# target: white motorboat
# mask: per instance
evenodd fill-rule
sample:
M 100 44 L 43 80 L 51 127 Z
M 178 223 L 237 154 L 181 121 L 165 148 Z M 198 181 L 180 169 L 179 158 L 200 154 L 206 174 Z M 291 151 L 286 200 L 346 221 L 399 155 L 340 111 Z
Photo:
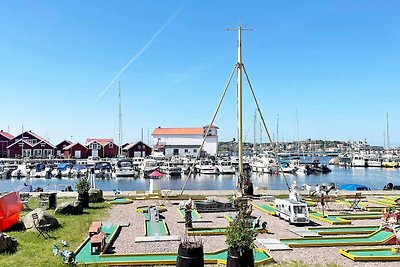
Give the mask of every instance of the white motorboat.
M 86 165 L 80 164 L 76 164 L 71 168 L 70 175 L 70 176 L 79 178 L 87 175 L 88 171 L 88 167 Z
M 29 170 L 25 164 L 19 164 L 16 169 L 11 172 L 11 177 L 14 178 L 19 178 L 28 177 L 29 175 Z
M 218 174 L 218 170 L 214 164 L 209 160 L 203 159 L 205 160 L 201 160 L 199 164 L 196 165 L 196 168 L 199 173 L 204 174 Z
M 32 169 L 31 170 L 29 175 L 30 177 L 41 178 L 46 177 L 50 178 L 51 174 L 50 168 L 48 167 L 43 163 L 38 163 L 40 164 L 36 164 L 36 166 Z
M 54 177 L 59 178 L 66 177 L 70 177 L 71 175 L 71 165 L 67 163 L 59 163 L 56 168 L 51 171 L 51 176 Z
M 289 162 L 285 161 L 280 163 L 281 167 L 281 169 L 279 171 L 286 173 L 290 173 L 292 174 L 297 173 L 295 172 L 299 169 L 295 166 L 292 166 Z
M 162 173 L 173 176 L 174 175 L 181 175 L 182 170 L 178 163 L 172 162 L 164 162 L 164 164 L 159 167 L 159 169 Z
M 232 164 L 232 162 L 228 160 L 221 160 L 217 163 L 216 167 L 219 173 L 222 174 L 235 174 L 235 170 L 236 171 Z
M 383 159 L 379 158 L 374 154 L 369 154 L 367 162 L 367 166 L 370 167 L 382 167 L 382 163 Z
M 111 178 L 112 176 L 112 166 L 110 162 L 106 161 L 99 161 L 95 163 L 94 168 L 94 172 L 95 178 Z
M 122 159 L 118 160 L 114 167 L 115 171 L 114 169 L 113 177 L 133 177 L 135 173 L 132 162 L 130 159 Z
M 152 158 L 145 158 L 141 165 L 140 166 L 140 171 L 141 175 L 146 175 L 157 169 L 159 167 L 156 160 Z
M 140 167 L 143 163 L 144 162 L 144 158 L 142 157 L 133 157 L 132 160 L 133 168 L 134 170 L 139 172 L 140 168 Z
M 352 155 L 351 162 L 352 167 L 365 167 L 366 165 L 366 160 L 365 156 L 361 154 L 356 153 Z

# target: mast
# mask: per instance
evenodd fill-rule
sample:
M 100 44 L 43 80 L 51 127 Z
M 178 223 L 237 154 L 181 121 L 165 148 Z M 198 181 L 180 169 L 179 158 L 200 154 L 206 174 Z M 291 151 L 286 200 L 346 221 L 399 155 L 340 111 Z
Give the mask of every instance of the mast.
M 237 108 L 238 130 L 238 173 L 238 185 L 239 185 L 238 189 L 243 195 L 243 185 L 244 181 L 243 176 L 244 176 L 243 171 L 243 148 L 242 113 L 242 75 L 243 71 L 242 54 L 242 40 L 241 42 L 242 31 L 247 30 L 252 30 L 250 29 L 246 29 L 242 28 L 239 23 L 239 25 L 236 29 L 226 29 L 229 30 L 238 30 L 238 40 L 237 44 L 238 50 L 238 61 L 236 65 L 237 73 Z
M 256 111 L 255 109 L 254 118 L 254 126 L 253 124 L 254 137 L 253 152 L 254 156 L 256 153 L 256 133 L 257 135 L 256 130 L 257 132 L 256 125 L 257 119 L 256 115 Z
M 262 146 L 262 123 L 260 122 L 259 126 L 260 126 L 259 130 L 260 146 L 259 144 L 260 150 L 261 153 L 263 151 Z
M 386 141 L 387 139 L 386 144 L 388 149 L 390 149 L 390 145 L 389 134 L 389 124 L 388 113 L 386 113 Z
M 240 190 L 243 194 L 243 148 L 242 115 L 242 73 L 243 69 L 242 60 L 242 48 L 241 37 L 242 29 L 240 25 L 239 24 L 238 31 L 238 44 L 237 42 L 238 50 L 237 75 L 237 93 L 238 101 L 237 99 L 238 133 L 238 155 L 239 165 L 238 163 L 239 171 L 239 176 L 238 178 Z
M 299 128 L 299 119 L 298 114 L 298 110 L 296 107 L 296 120 L 297 124 L 296 122 L 297 126 L 297 152 L 299 156 L 300 147 L 300 143 Z
M 122 155 L 122 116 L 121 99 L 121 92 L 120 81 L 119 84 L 119 96 L 118 94 L 119 100 L 119 157 L 123 156 Z
M 276 134 L 276 144 L 278 152 L 279 152 L 279 114 L 277 114 L 277 119 Z

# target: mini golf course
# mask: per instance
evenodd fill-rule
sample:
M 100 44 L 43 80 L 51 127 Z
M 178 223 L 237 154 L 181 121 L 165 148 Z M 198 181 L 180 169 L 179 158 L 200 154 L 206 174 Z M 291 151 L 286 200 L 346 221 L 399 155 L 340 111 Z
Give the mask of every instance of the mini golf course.
M 395 236 L 392 232 L 386 231 L 383 229 L 374 232 L 366 236 L 357 237 L 353 237 L 321 238 L 307 238 L 285 239 L 280 239 L 281 242 L 291 247 L 312 247 L 345 246 L 364 245 L 366 246 L 371 245 L 375 245 L 396 244 Z
M 348 227 L 312 227 L 307 229 L 314 232 L 316 232 L 320 235 L 339 235 L 358 234 L 370 234 L 376 231 L 381 227 L 377 226 L 360 226 L 362 227 L 355 226 L 352 226 Z
M 105 252 L 98 254 L 91 254 L 91 246 L 88 237 L 79 247 L 75 252 L 76 257 L 75 258 L 77 264 L 82 265 L 99 264 L 103 266 L 106 265 L 127 265 L 131 266 L 136 265 L 136 266 L 155 265 L 176 265 L 176 253 L 166 253 L 162 254 L 158 253 L 154 254 L 106 254 Z M 227 254 L 227 249 L 204 254 L 204 262 L 207 264 L 226 264 Z M 107 236 L 106 240 L 107 244 L 104 251 L 107 251 L 107 249 L 115 240 L 120 227 L 117 225 L 113 225 L 109 226 L 103 226 L 102 230 Z M 264 264 L 273 260 L 271 255 L 266 251 L 258 248 L 254 250 L 255 262 L 256 265 Z
M 399 261 L 400 259 L 400 253 L 397 249 L 393 248 L 379 248 L 377 249 L 374 248 L 370 249 L 354 249 L 344 250 L 340 249 L 339 252 L 340 254 L 345 256 L 353 260 L 354 261 Z

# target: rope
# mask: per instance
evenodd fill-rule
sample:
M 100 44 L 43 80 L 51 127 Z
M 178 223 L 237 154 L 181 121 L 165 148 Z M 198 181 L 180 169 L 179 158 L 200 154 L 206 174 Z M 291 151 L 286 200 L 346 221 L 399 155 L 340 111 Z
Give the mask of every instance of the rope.
M 256 97 L 252 86 L 245 67 L 243 64 L 243 69 L 250 89 L 255 102 L 256 107 L 259 114 L 265 130 L 267 134 L 269 140 L 272 147 L 273 152 L 279 168 L 284 178 L 284 179 L 289 191 L 290 191 L 290 187 L 287 180 L 282 167 L 278 160 L 277 154 L 274 143 L 273 142 L 271 136 L 269 132 L 265 121 L 260 108 Z
M 182 195 L 186 187 L 188 180 L 191 175 L 197 160 L 198 160 L 199 157 L 202 149 L 204 145 L 206 139 L 209 133 L 211 126 L 211 124 L 212 126 L 217 115 L 224 98 L 233 76 L 238 66 L 235 64 L 228 81 L 226 85 L 223 93 L 221 98 L 215 111 L 212 119 L 203 138 L 201 145 L 197 153 L 195 160 L 194 160 L 191 168 L 190 169 L 183 186 L 180 194 Z

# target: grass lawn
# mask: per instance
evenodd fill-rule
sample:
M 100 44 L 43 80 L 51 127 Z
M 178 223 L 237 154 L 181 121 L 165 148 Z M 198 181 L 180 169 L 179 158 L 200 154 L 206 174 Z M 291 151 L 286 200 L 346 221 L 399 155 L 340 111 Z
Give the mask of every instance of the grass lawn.
M 62 261 L 60 256 L 54 256 L 52 252 L 53 245 L 57 244 L 61 251 L 62 249 L 61 239 L 65 240 L 70 245 L 66 249 L 71 250 L 75 250 L 83 241 L 87 236 L 88 228 L 92 221 L 105 219 L 107 215 L 110 205 L 105 203 L 90 203 L 90 208 L 84 210 L 84 215 L 55 215 L 62 227 L 50 232 L 52 239 L 45 239 L 41 236 L 38 237 L 36 231 L 19 231 L 15 230 L 7 231 L 7 234 L 17 239 L 19 244 L 17 252 L 13 254 L 6 254 L 0 255 L 0 266 L 53 266 L 65 266 Z M 38 206 L 38 198 L 31 198 L 28 205 L 33 209 Z M 75 199 L 63 199 L 57 198 L 58 204 L 65 202 L 71 202 Z M 54 210 L 48 210 L 47 212 L 54 216 Z M 20 217 L 24 216 L 28 212 L 23 212 Z

